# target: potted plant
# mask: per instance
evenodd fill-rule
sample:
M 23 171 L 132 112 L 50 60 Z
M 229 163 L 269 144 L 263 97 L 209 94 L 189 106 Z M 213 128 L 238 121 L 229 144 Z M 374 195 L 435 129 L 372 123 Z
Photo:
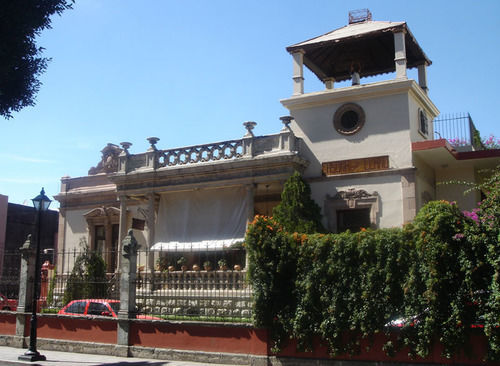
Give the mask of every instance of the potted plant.
M 237 264 L 234 265 L 234 270 L 237 271 L 241 271 L 241 265 Z
M 192 267 L 193 271 L 200 271 L 200 266 L 198 264 L 194 264 Z
M 204 269 L 207 271 L 213 270 L 212 269 L 212 263 L 209 261 L 205 261 L 203 264 Z
M 186 271 L 187 269 L 187 264 L 186 266 L 187 260 L 185 257 L 181 256 L 177 261 L 177 264 L 180 265 L 182 271 Z
M 162 271 L 166 271 L 168 267 L 169 263 L 168 262 L 168 258 L 165 256 L 161 256 L 157 259 L 156 264 L 156 266 L 157 270 Z
M 227 270 L 227 261 L 223 258 L 218 261 L 219 269 L 224 271 Z

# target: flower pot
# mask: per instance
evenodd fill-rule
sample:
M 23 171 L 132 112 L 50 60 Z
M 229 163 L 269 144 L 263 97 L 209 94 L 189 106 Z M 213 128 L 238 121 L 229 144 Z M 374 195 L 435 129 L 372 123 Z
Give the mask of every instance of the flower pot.
M 185 271 L 189 268 L 185 265 L 182 265 L 181 268 L 182 271 Z
M 168 266 L 168 271 L 171 272 L 175 271 L 175 267 L 173 265 L 169 265 L 171 266 Z
M 241 271 L 241 266 L 237 264 L 235 265 L 234 266 L 234 270 L 237 271 Z
M 195 271 L 200 271 L 200 269 L 199 265 L 195 264 L 194 264 L 192 268 L 194 272 Z

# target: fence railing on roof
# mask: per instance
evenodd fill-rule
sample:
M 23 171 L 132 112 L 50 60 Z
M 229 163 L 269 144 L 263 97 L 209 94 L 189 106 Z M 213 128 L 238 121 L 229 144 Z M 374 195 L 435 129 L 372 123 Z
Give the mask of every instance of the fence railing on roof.
M 434 134 L 436 139 L 443 138 L 447 140 L 454 147 L 459 150 L 479 150 L 483 149 L 479 132 L 476 128 L 469 113 L 459 113 L 455 114 L 439 115 L 434 121 Z
M 176 167 L 222 161 L 231 161 L 265 155 L 290 152 L 295 152 L 297 147 L 296 138 L 293 133 L 288 127 L 289 120 L 280 133 L 271 135 L 261 136 L 255 136 L 250 132 L 241 139 L 231 140 L 200 145 L 161 150 L 157 149 L 156 145 L 159 140 L 158 138 L 147 138 L 151 145 L 147 152 L 136 154 L 130 154 L 128 150 L 132 144 L 128 143 L 122 143 L 123 151 L 119 158 L 118 173 L 127 173 L 135 171 Z

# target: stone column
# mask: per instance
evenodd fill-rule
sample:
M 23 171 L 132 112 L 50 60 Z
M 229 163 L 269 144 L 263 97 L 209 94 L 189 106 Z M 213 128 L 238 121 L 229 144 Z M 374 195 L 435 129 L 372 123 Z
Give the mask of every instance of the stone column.
M 246 197 L 248 204 L 247 223 L 247 227 L 253 221 L 254 217 L 254 193 L 255 189 L 254 184 L 248 184 L 246 187 Z M 248 254 L 249 253 L 245 252 L 245 268 L 248 269 L 249 261 Z
M 283 123 L 283 127 L 280 132 L 280 148 L 281 150 L 290 151 L 294 151 L 295 149 L 295 136 L 289 125 L 290 125 L 291 121 L 292 121 L 293 117 L 289 116 L 284 116 L 280 117 L 280 119 Z
M 423 64 L 418 66 L 418 80 L 420 87 L 425 91 L 423 92 L 428 93 L 427 76 L 426 68 L 426 64 Z
M 130 154 L 128 150 L 132 145 L 132 143 L 128 142 L 121 142 L 120 145 L 121 145 L 123 149 L 119 156 L 118 163 L 119 164 L 118 168 L 118 172 L 127 174 L 128 170 L 128 161 Z
M 116 355 L 129 356 L 129 333 L 130 323 L 129 319 L 134 319 L 136 316 L 136 282 L 137 260 L 137 254 L 138 244 L 133 234 L 133 230 L 131 228 L 122 243 L 122 254 L 120 272 L 120 309 L 118 312 L 118 321 L 117 338 Z
M 21 256 L 20 279 L 19 286 L 18 303 L 16 319 L 16 334 L 14 342 L 14 346 L 17 347 L 22 348 L 26 346 L 24 339 L 27 315 L 26 313 L 32 313 L 33 295 L 34 297 L 33 288 L 33 284 L 35 273 L 35 257 L 36 253 L 35 244 L 30 235 L 28 235 L 27 239 L 20 249 Z
M 104 253 L 102 253 L 103 257 L 104 259 L 105 257 L 106 265 L 106 272 L 112 272 L 113 268 L 112 267 L 112 259 L 111 257 L 117 253 L 113 253 L 112 226 L 111 221 L 109 217 L 107 212 L 106 211 L 106 216 L 104 220 L 105 234 L 105 244 Z
M 298 50 L 292 54 L 293 60 L 293 95 L 300 95 L 304 93 L 304 88 L 303 65 L 303 56 L 305 52 L 302 50 Z
M 407 62 L 406 58 L 405 37 L 405 32 L 401 31 L 402 32 L 394 33 L 395 59 L 396 78 L 407 78 L 406 68 Z
M 128 227 L 127 226 L 128 222 L 127 217 L 127 210 L 126 195 L 120 195 L 119 198 L 120 205 L 119 230 L 119 235 L 118 242 L 119 244 L 117 249 L 118 253 L 117 254 L 117 268 L 121 268 L 121 245 L 126 235 Z
M 146 217 L 148 230 L 147 235 L 147 247 L 149 255 L 148 256 L 148 267 L 151 274 L 151 291 L 155 290 L 154 277 L 155 263 L 154 252 L 150 251 L 155 242 L 155 223 L 156 219 L 155 200 L 155 194 L 151 192 L 148 196 L 148 207 L 146 213 Z
M 243 140 L 243 156 L 248 157 L 253 157 L 254 153 L 253 141 L 254 137 L 253 130 L 255 127 L 257 123 L 253 121 L 247 121 L 243 123 L 243 124 L 247 131 L 247 132 L 243 137 L 242 142 Z

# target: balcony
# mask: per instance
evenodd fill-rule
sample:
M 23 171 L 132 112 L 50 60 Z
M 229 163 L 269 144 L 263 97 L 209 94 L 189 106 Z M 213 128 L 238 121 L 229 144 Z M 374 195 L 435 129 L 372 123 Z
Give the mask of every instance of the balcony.
M 440 115 L 434 121 L 434 139 L 445 139 L 458 151 L 471 151 L 484 150 L 479 131 L 477 130 L 469 113 L 460 113 L 456 114 Z

